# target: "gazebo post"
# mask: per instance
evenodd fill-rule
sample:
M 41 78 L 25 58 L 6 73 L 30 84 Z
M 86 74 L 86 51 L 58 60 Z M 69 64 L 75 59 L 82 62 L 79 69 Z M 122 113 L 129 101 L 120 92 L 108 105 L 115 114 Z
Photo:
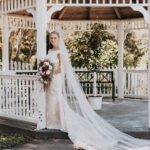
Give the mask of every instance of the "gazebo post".
M 2 15 L 2 43 L 3 41 L 2 50 L 2 70 L 4 71 L 8 71 L 9 69 L 9 36 L 8 21 L 8 16 L 6 15 Z
M 148 88 L 147 86 L 148 90 L 148 126 L 150 129 L 150 24 L 148 24 L 148 41 L 149 39 L 148 46 L 148 75 L 147 73 L 148 79 L 148 83 L 147 81 L 148 85 L 147 83 Z M 150 7 L 148 7 L 148 13 L 150 17 Z M 150 0 L 149 1 L 150 3 Z
M 122 21 L 118 21 L 117 31 L 118 33 L 118 98 L 123 98 L 124 96 L 124 81 L 123 66 L 123 59 L 124 43 L 124 25 Z
M 49 20 L 51 20 L 51 16 L 54 12 L 62 9 L 64 7 L 62 6 L 52 6 L 48 11 L 47 8 L 47 0 L 38 0 L 36 4 L 36 16 L 35 14 L 36 19 L 34 20 L 36 20 L 37 38 L 37 61 L 38 63 L 39 59 L 44 58 L 46 55 L 46 34 L 48 27 L 47 25 Z M 37 129 L 42 129 L 46 127 L 46 103 L 45 92 L 42 90 L 41 83 L 38 82 L 37 87 Z
M 36 20 L 37 38 L 37 62 L 41 59 L 45 57 L 46 53 L 46 24 L 47 26 L 46 22 L 47 18 L 46 16 L 47 12 L 47 1 L 45 0 L 40 0 L 36 1 Z M 46 106 L 45 93 L 42 89 L 41 83 L 38 82 L 37 87 L 37 129 L 42 129 L 46 127 Z

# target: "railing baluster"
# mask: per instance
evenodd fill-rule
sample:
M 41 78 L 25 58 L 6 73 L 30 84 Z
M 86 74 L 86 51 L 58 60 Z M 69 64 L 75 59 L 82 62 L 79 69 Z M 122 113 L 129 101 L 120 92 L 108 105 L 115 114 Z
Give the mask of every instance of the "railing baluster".
M 26 116 L 25 112 L 26 108 L 25 102 L 26 100 L 27 95 L 26 94 L 26 89 L 25 80 L 22 80 L 22 107 L 23 111 L 22 109 L 23 116 Z
M 19 110 L 17 109 L 19 109 L 18 105 L 19 107 L 19 89 L 18 91 L 19 87 L 19 84 L 18 86 L 19 80 L 17 79 L 16 78 L 15 83 L 16 97 L 15 101 L 16 109 L 16 116 L 20 115 L 19 114 Z
M 12 114 L 15 115 L 15 88 L 14 90 L 15 86 L 15 82 L 16 81 L 12 80 L 12 86 L 11 84 L 12 88 Z
M 0 77 L 0 114 L 2 111 L 2 99 L 3 101 L 2 92 L 2 87 L 3 89 L 2 84 L 2 79 Z

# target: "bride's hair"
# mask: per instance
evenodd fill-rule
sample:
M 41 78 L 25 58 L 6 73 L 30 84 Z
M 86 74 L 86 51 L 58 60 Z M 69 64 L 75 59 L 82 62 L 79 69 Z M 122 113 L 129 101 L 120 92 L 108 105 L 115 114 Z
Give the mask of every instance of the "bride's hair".
M 54 34 L 55 34 L 59 37 L 57 38 L 60 38 L 60 36 L 58 32 L 57 31 L 53 31 L 49 33 L 51 34 L 49 35 Z
M 53 31 L 47 34 L 47 52 L 48 54 L 48 50 L 53 48 L 53 46 L 50 41 L 50 38 L 51 34 L 54 34 L 58 36 L 59 39 L 60 37 L 60 36 L 58 32 L 57 31 Z

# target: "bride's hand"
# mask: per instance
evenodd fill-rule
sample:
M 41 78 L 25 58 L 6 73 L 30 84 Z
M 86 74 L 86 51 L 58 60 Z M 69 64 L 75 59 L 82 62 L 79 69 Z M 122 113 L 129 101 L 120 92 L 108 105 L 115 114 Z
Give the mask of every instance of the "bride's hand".
M 58 69 L 54 69 L 54 74 L 58 74 L 61 73 L 61 68 L 56 68 Z

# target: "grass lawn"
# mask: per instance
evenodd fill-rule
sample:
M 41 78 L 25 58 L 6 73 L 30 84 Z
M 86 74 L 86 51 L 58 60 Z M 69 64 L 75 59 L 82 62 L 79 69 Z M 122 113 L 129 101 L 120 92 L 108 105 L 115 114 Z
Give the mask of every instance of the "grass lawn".
M 20 133 L 16 133 L 8 134 L 0 133 L 0 149 L 5 148 L 10 148 L 15 146 L 20 145 L 32 140 L 32 136 L 26 134 Z

